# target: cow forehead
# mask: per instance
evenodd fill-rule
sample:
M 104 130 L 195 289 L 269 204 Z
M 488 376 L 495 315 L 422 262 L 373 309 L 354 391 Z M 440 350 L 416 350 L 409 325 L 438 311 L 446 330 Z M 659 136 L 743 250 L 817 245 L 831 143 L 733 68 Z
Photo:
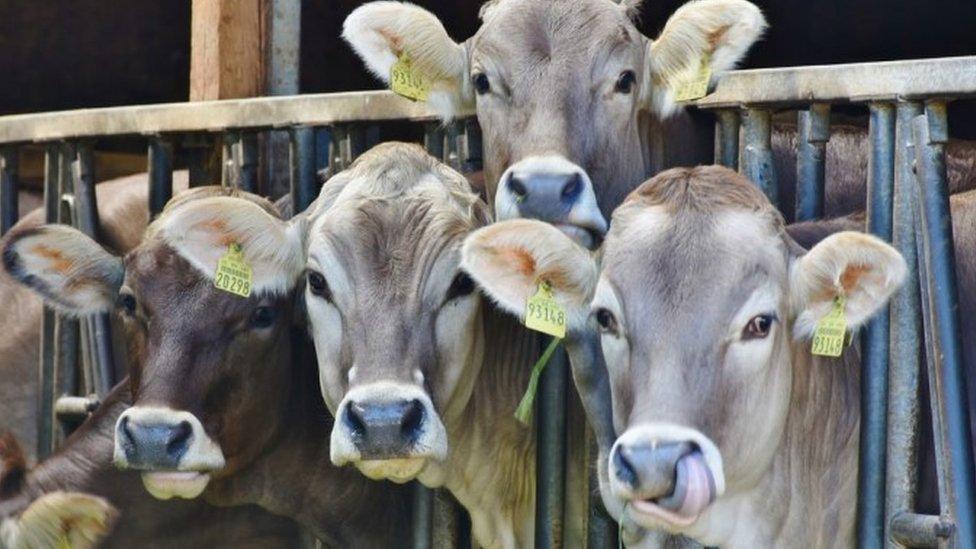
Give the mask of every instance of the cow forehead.
M 640 44 L 640 34 L 621 8 L 609 0 L 503 0 L 485 12 L 485 22 L 474 39 L 472 49 L 476 62 L 480 54 L 492 55 L 506 55 L 508 62 L 528 59 L 549 60 L 560 57 L 569 57 L 579 62 L 585 59 L 578 54 L 596 49 L 611 49 L 617 45 Z

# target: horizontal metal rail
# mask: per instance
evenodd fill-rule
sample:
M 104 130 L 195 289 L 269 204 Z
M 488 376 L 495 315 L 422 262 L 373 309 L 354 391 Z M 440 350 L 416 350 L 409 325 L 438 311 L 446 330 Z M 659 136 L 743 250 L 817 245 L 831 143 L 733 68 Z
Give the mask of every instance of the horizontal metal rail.
M 744 105 L 766 105 L 799 106 L 814 103 L 840 103 L 939 97 L 959 98 L 976 96 L 976 56 L 899 61 L 760 69 L 733 71 L 723 76 L 712 93 L 696 102 L 698 107 L 711 109 Z
M 414 103 L 385 90 L 287 96 L 87 109 L 0 117 L 0 143 L 38 142 L 87 137 L 194 132 L 219 132 L 231 129 L 249 129 L 290 128 L 296 126 L 324 126 L 348 123 L 362 123 L 401 120 L 420 121 L 437 119 L 439 115 L 422 103 Z M 462 116 L 469 116 L 472 112 L 461 112 Z

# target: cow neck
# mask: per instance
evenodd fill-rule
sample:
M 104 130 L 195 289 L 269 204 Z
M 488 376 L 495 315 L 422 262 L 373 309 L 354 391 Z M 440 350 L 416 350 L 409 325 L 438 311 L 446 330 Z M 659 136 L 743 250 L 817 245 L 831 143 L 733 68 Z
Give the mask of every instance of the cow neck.
M 330 546 L 382 547 L 395 545 L 409 527 L 406 509 L 409 494 L 406 487 L 371 481 L 352 468 L 337 468 L 331 463 L 329 445 L 332 417 L 324 406 L 319 390 L 314 353 L 305 335 L 294 333 L 293 340 L 298 351 L 292 364 L 282 370 L 292 372 L 291 389 L 292 397 L 281 421 L 282 429 L 267 450 L 241 473 L 212 484 L 206 494 L 208 500 L 220 505 L 236 505 L 255 503 L 273 513 L 290 517 L 302 524 Z
M 479 528 L 492 528 L 477 519 L 483 513 L 492 515 L 490 522 L 503 529 L 498 519 L 520 526 L 523 518 L 534 515 L 535 481 L 535 429 L 526 427 L 514 419 L 514 412 L 527 385 L 533 365 L 542 351 L 537 334 L 526 329 L 513 317 L 486 303 L 483 310 L 484 352 L 481 367 L 469 401 L 462 414 L 447 423 L 447 430 L 451 448 L 445 485 L 471 513 L 476 536 L 480 539 L 500 539 L 497 532 L 478 532 Z M 531 544 L 532 531 L 515 531 L 518 543 Z

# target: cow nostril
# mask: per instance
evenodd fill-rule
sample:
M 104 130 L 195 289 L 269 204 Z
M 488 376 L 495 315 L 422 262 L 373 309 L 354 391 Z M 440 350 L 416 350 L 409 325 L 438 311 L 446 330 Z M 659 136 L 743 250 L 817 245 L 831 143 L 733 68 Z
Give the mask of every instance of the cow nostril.
M 122 417 L 120 424 L 120 431 L 122 435 L 124 442 L 131 445 L 134 441 L 134 437 L 130 426 L 128 417 Z
M 583 183 L 582 178 L 579 173 L 575 173 L 569 177 L 561 192 L 561 196 L 563 200 L 571 201 L 576 199 L 582 191 Z
M 187 444 L 192 434 L 192 427 L 188 421 L 182 421 L 173 428 L 166 446 L 167 453 L 171 456 L 177 457 L 186 451 Z
M 363 407 L 356 403 L 350 402 L 344 415 L 344 421 L 347 427 L 354 436 L 363 436 L 366 431 L 366 425 L 363 416 Z
M 523 181 L 514 175 L 510 175 L 507 182 L 508 190 L 518 199 L 524 199 L 528 193 L 528 189 Z
M 614 453 L 613 459 L 618 480 L 631 487 L 637 487 L 638 483 L 638 477 L 634 467 L 624 454 L 623 446 Z
M 424 418 L 424 409 L 423 405 L 418 399 L 414 399 L 408 405 L 401 422 L 401 435 L 408 440 L 413 441 L 419 436 Z

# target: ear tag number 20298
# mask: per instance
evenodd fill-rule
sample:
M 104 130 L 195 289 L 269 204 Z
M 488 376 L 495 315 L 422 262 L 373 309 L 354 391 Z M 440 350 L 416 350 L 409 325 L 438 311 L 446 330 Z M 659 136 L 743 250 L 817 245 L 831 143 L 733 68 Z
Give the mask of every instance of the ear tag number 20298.
M 834 298 L 832 309 L 818 322 L 814 332 L 811 349 L 812 355 L 831 357 L 835 358 L 841 356 L 845 344 L 847 332 L 847 323 L 845 315 L 845 306 L 846 300 L 843 295 L 839 295 Z
M 250 296 L 252 288 L 252 269 L 244 259 L 241 246 L 235 243 L 230 245 L 227 252 L 219 258 L 213 285 L 218 289 L 245 298 Z

